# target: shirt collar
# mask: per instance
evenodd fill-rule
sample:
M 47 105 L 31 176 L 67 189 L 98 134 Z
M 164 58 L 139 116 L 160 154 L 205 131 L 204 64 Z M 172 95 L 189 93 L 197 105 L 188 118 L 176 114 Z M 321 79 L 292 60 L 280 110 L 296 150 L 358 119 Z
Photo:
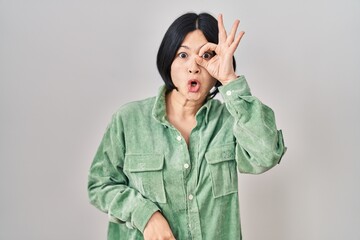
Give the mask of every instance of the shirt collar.
M 160 86 L 159 92 L 155 100 L 155 102 L 152 111 L 152 115 L 154 119 L 161 123 L 165 125 L 168 125 L 168 122 L 166 118 L 166 106 L 165 101 L 166 87 L 164 84 L 161 88 Z
M 164 85 L 160 87 L 159 92 L 155 100 L 155 102 L 152 110 L 152 114 L 153 118 L 162 124 L 166 126 L 170 125 L 169 124 L 166 117 L 166 105 L 165 98 L 166 92 L 167 90 L 165 85 Z M 209 111 L 211 107 L 212 99 L 208 99 L 205 103 L 198 111 L 196 115 L 196 118 L 201 117 L 201 115 L 206 116 L 204 117 L 206 125 L 208 122 L 209 115 Z

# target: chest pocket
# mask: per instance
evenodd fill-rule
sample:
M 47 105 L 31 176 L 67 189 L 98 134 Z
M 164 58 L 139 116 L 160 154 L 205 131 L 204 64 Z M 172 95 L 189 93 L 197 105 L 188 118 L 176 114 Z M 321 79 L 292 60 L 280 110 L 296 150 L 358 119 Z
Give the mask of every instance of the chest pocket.
M 234 143 L 223 145 L 214 149 L 210 149 L 205 155 L 206 160 L 210 171 L 212 183 L 212 189 L 214 198 L 224 196 L 238 191 L 237 169 L 236 165 L 235 156 L 235 147 Z
M 135 187 L 143 196 L 155 202 L 162 203 L 166 203 L 166 197 L 165 193 L 163 176 L 164 160 L 164 156 L 161 154 L 130 154 L 125 156 L 125 160 L 124 171 L 128 173 L 129 180 L 131 185 Z

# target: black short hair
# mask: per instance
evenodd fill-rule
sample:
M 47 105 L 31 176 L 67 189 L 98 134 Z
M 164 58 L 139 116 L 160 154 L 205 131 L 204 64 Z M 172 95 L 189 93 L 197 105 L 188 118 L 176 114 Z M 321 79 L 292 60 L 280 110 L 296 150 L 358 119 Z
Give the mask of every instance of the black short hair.
M 171 65 L 181 44 L 188 33 L 198 29 L 201 30 L 208 42 L 218 44 L 218 23 L 216 19 L 211 15 L 207 13 L 202 13 L 198 14 L 189 12 L 178 17 L 170 26 L 166 32 L 163 38 L 158 51 L 157 58 L 157 67 L 160 74 L 162 78 L 165 83 L 167 90 L 170 91 L 177 88 L 172 82 L 171 75 Z M 209 93 L 209 97 L 212 98 L 218 93 L 218 87 L 222 85 L 218 80 L 215 85 L 215 89 Z M 234 71 L 236 68 L 236 64 L 234 56 L 233 58 L 233 63 Z

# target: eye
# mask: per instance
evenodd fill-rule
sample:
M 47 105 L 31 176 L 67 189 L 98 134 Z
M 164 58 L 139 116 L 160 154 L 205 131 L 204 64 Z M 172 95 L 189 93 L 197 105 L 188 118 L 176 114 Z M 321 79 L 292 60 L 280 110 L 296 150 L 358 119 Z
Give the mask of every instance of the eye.
M 209 52 L 205 52 L 201 57 L 204 59 L 208 60 L 212 58 L 214 55 L 213 53 Z
M 178 54 L 178 57 L 181 58 L 185 58 L 189 55 L 186 54 L 188 53 L 182 52 Z

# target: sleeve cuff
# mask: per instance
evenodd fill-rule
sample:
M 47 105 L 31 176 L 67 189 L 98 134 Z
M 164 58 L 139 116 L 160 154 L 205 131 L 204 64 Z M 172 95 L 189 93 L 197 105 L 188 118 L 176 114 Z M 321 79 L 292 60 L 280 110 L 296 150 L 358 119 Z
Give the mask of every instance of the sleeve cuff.
M 150 201 L 144 200 L 140 206 L 133 212 L 132 221 L 132 225 L 142 232 L 143 234 L 144 230 L 144 229 L 150 218 L 156 211 L 160 211 L 160 210 L 156 205 L 156 204 Z
M 219 91 L 223 97 L 226 102 L 227 99 L 231 100 L 232 99 L 238 98 L 238 96 L 251 96 L 251 92 L 246 80 L 245 76 L 241 75 L 236 79 L 223 86 L 221 86 L 219 87 Z

